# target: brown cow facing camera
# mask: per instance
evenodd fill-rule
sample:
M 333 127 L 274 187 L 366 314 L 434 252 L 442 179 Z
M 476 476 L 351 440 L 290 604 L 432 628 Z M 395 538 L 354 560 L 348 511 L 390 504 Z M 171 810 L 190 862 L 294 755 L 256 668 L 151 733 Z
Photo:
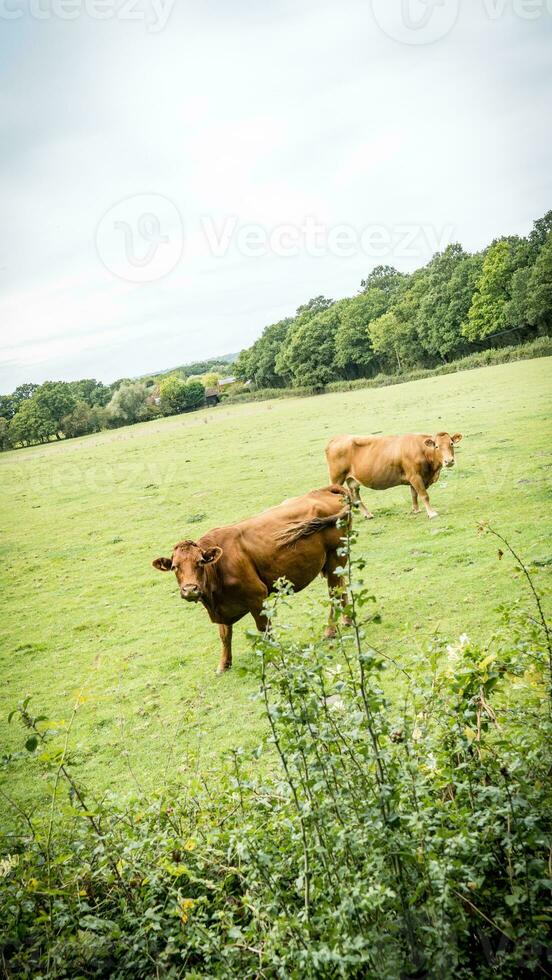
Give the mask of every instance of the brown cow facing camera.
M 346 534 L 345 528 L 336 524 L 350 521 L 350 493 L 344 486 L 329 486 L 286 501 L 256 516 L 238 523 L 213 529 L 196 541 L 184 540 L 175 545 L 171 558 L 158 558 L 151 564 L 160 571 L 174 571 L 181 597 L 188 602 L 200 603 L 204 606 L 212 622 L 218 624 L 222 647 L 217 673 L 222 673 L 232 666 L 232 629 L 234 624 L 249 613 L 253 616 L 258 630 L 263 631 L 269 626 L 262 605 L 279 578 L 286 578 L 298 593 L 311 583 L 320 573 L 326 578 L 330 594 L 343 586 L 342 577 L 335 572 L 342 562 L 337 553 Z M 332 606 L 325 636 L 335 636 L 335 614 Z
M 431 506 L 426 488 L 438 481 L 442 467 L 451 468 L 455 462 L 455 447 L 462 439 L 460 432 L 450 436 L 446 431 L 435 434 L 408 434 L 400 436 L 363 436 L 343 435 L 333 438 L 325 449 L 331 483 L 341 485 L 347 485 L 365 517 L 370 519 L 374 516 L 361 501 L 359 490 L 361 485 L 374 490 L 382 490 L 401 485 L 410 485 L 412 500 L 412 512 L 417 515 L 420 511 L 418 497 L 422 499 L 429 519 L 439 516 Z

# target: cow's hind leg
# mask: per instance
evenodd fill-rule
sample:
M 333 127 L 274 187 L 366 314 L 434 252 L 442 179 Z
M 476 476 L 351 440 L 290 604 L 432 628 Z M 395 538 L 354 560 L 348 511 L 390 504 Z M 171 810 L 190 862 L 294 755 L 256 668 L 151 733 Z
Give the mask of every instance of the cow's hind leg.
M 327 553 L 326 561 L 322 572 L 327 581 L 329 594 L 331 602 L 328 623 L 325 632 L 325 637 L 330 639 L 335 637 L 337 632 L 337 612 L 335 600 L 338 596 L 343 610 L 342 617 L 342 623 L 347 626 L 352 624 L 350 618 L 345 612 L 348 602 L 348 597 L 345 590 L 345 581 L 341 575 L 336 574 L 336 570 L 341 564 L 344 559 L 340 558 L 335 551 Z
M 410 485 L 410 488 L 412 500 L 412 514 L 416 515 L 421 512 L 419 505 L 418 493 L 412 485 Z
M 227 625 L 219 624 L 219 634 L 222 642 L 222 646 L 219 664 L 216 672 L 219 676 L 230 669 L 232 665 L 232 633 L 233 629 L 232 625 Z
M 360 511 L 366 519 L 373 519 L 374 515 L 370 512 L 363 502 L 360 496 L 360 484 L 353 476 L 347 477 L 345 482 L 351 491 L 354 503 L 359 506 Z

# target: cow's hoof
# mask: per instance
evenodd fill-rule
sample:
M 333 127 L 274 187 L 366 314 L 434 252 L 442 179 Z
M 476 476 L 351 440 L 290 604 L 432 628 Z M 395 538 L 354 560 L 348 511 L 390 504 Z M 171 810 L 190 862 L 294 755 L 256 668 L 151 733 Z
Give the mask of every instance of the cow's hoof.
M 218 666 L 215 672 L 217 676 L 221 676 L 227 672 L 231 669 L 231 665 L 226 665 L 228 666 Z
M 353 626 L 353 622 L 351 618 L 347 616 L 343 616 L 341 621 L 342 625 L 347 628 Z
M 428 512 L 428 518 L 431 520 L 439 516 L 437 511 L 430 511 L 432 512 Z
M 324 638 L 327 639 L 335 639 L 335 638 L 337 634 L 337 628 L 334 626 L 330 627 L 327 627 L 324 634 Z
M 412 510 L 411 513 L 412 516 L 418 516 L 421 512 L 420 508 L 416 510 Z

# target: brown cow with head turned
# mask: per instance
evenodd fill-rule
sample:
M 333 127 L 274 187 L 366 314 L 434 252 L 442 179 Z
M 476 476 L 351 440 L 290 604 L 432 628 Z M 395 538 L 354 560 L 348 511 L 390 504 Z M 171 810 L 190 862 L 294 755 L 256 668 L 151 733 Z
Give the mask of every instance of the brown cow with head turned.
M 212 530 L 196 541 L 184 540 L 175 545 L 171 558 L 158 558 L 152 563 L 156 569 L 175 572 L 182 598 L 188 601 L 201 603 L 206 609 L 212 622 L 218 624 L 222 645 L 221 657 L 217 673 L 222 673 L 232 666 L 232 626 L 249 612 L 261 632 L 269 626 L 263 610 L 263 604 L 277 580 L 283 577 L 291 583 L 296 591 L 301 591 L 321 572 L 327 580 L 330 594 L 344 583 L 336 571 L 342 562 L 337 553 L 346 531 L 336 523 L 349 519 L 350 493 L 344 486 L 330 486 L 287 501 L 247 520 Z M 334 636 L 336 631 L 334 612 L 331 608 L 326 636 Z
M 429 518 L 437 517 L 437 513 L 430 505 L 427 488 L 437 481 L 443 466 L 447 468 L 454 466 L 455 445 L 463 439 L 459 432 L 451 436 L 445 432 L 440 432 L 435 435 L 423 434 L 410 434 L 399 436 L 359 436 L 345 435 L 334 437 L 325 449 L 331 483 L 349 486 L 364 516 L 370 519 L 372 515 L 361 501 L 359 490 L 360 485 L 377 490 L 382 490 L 401 485 L 410 485 L 414 514 L 420 513 L 418 497 L 422 499 Z

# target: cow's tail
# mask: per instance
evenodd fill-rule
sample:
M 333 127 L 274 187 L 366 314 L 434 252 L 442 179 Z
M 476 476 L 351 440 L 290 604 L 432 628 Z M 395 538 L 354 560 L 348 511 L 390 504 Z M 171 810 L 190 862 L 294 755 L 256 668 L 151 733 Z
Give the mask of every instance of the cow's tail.
M 317 517 L 301 522 L 294 522 L 277 535 L 277 541 L 282 546 L 289 546 L 304 538 L 331 527 L 335 527 L 339 521 L 347 521 L 350 517 L 350 504 L 347 504 L 343 509 L 336 514 L 325 517 Z

